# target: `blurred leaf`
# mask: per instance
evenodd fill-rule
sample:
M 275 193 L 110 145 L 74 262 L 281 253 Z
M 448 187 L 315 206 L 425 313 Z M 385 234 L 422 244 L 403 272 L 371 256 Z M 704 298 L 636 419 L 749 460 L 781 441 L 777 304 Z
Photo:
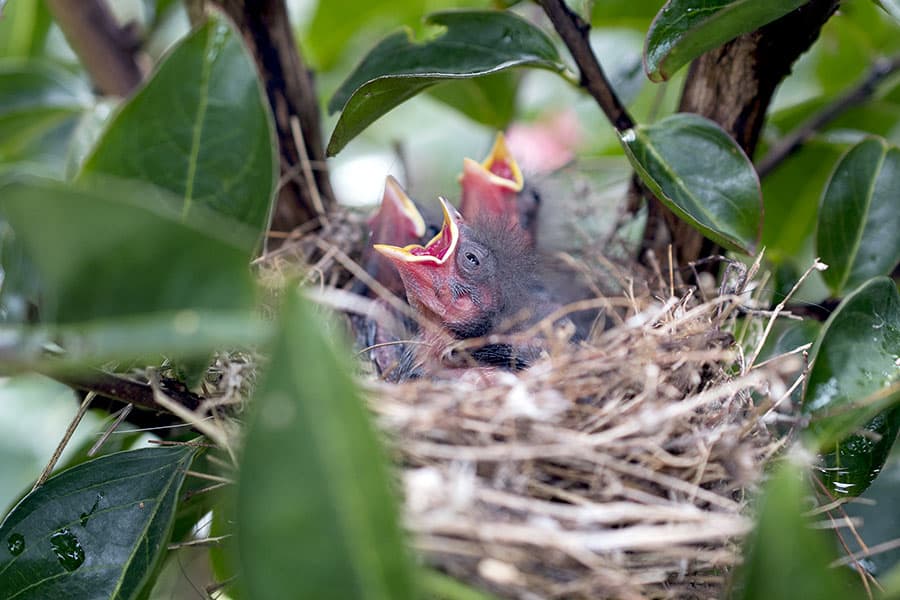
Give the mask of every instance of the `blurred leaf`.
M 235 228 L 217 238 L 203 230 L 220 220 L 195 208 L 190 222 L 180 222 L 178 208 L 168 209 L 161 194 L 155 202 L 150 190 L 129 181 L 119 185 L 107 181 L 103 192 L 82 189 L 46 180 L 21 178 L 0 183 L 0 216 L 6 219 L 39 274 L 42 292 L 41 317 L 46 322 L 70 323 L 154 313 L 158 314 L 192 309 L 227 310 L 250 307 L 254 299 L 253 283 L 247 263 L 246 249 L 231 234 Z M 203 226 L 194 225 L 192 220 L 202 218 Z
M 464 114 L 471 119 L 494 129 L 505 129 L 515 115 L 516 97 L 520 75 L 517 71 L 508 70 L 477 78 L 453 80 L 439 83 L 427 91 L 431 96 Z
M 303 37 L 304 46 L 309 48 L 314 65 L 324 70 L 332 68 L 336 61 L 347 47 L 347 42 L 356 34 L 382 22 L 388 23 L 392 26 L 417 19 L 426 12 L 426 0 L 388 0 L 376 2 L 369 0 L 331 0 L 327 2 L 318 2 L 315 13 Z
M 312 598 L 413 598 L 412 563 L 403 541 L 383 449 L 379 445 L 365 404 L 352 380 L 346 351 L 338 352 L 322 328 L 322 319 L 293 291 L 282 308 L 279 331 L 268 372 L 257 393 L 246 438 L 237 496 L 238 540 L 246 597 L 255 599 Z
M 752 254 L 760 236 L 762 204 L 759 180 L 751 163 L 736 142 L 712 121 L 695 114 L 678 113 L 650 125 L 641 125 L 621 133 L 621 140 L 627 156 L 644 183 L 674 213 L 714 241 L 728 248 Z M 715 176 L 711 175 L 710 165 L 715 165 Z
M 812 417 L 809 429 L 820 452 L 827 452 L 823 477 L 838 493 L 857 495 L 865 490 L 883 466 L 900 428 L 900 369 L 897 361 L 900 354 L 900 295 L 894 282 L 885 277 L 872 279 L 848 296 L 828 319 L 811 353 L 814 361 L 804 391 L 803 413 Z M 853 434 L 862 428 L 866 430 L 864 434 Z
M 757 508 L 757 523 L 744 545 L 744 564 L 739 568 L 733 593 L 727 596 L 735 600 L 794 600 L 798 598 L 814 598 L 818 600 L 841 600 L 864 597 L 856 576 L 847 568 L 830 568 L 829 564 L 836 558 L 836 545 L 825 531 L 813 528 L 809 518 L 802 516 L 808 510 L 811 491 L 807 483 L 807 469 L 785 460 L 772 475 L 766 486 Z
M 680 68 L 708 50 L 715 48 L 742 34 L 755 30 L 805 4 L 808 0 L 753 1 L 741 0 L 669 0 L 655 18 L 647 34 L 645 49 L 645 68 L 650 79 L 657 82 L 666 80 Z
M 6 61 L 0 61 L 0 162 L 18 160 L 27 157 L 27 151 L 41 138 L 45 136 L 67 120 L 72 120 L 92 104 L 93 97 L 85 82 L 62 69 L 40 61 Z
M 854 288 L 871 277 L 890 273 L 900 260 L 900 204 L 898 204 L 897 191 L 900 187 L 900 148 L 890 146 L 880 138 L 869 138 L 858 144 L 842 157 L 833 173 L 823 196 L 818 217 L 817 250 L 823 261 L 830 266 L 822 275 L 836 297 L 846 290 Z
M 882 584 L 883 590 L 883 594 L 878 596 L 879 600 L 900 600 L 900 564 L 898 564 L 887 573 L 883 577 L 879 578 Z
M 426 593 L 425 597 L 431 600 L 496 600 L 496 596 L 474 588 L 465 583 L 438 571 L 431 569 L 420 571 L 421 584 Z
M 328 105 L 329 112 L 343 111 L 329 142 L 328 155 L 334 155 L 370 124 L 399 104 L 441 81 L 483 76 L 516 66 L 528 66 L 560 72 L 565 69 L 553 42 L 543 31 L 511 12 L 485 11 L 455 11 L 437 13 L 427 16 L 427 24 L 446 28 L 441 34 L 421 43 L 414 41 L 409 31 L 399 31 L 389 36 L 373 48 L 335 93 Z
M 238 38 L 222 20 L 212 18 L 207 24 L 190 34 L 171 52 L 145 86 L 114 116 L 82 169 L 81 179 L 98 173 L 144 181 L 169 190 L 181 198 L 181 213 L 186 217 L 199 207 L 207 207 L 238 222 L 248 225 L 256 234 L 245 249 L 248 254 L 255 250 L 267 225 L 276 179 L 275 143 L 265 101 L 257 79 L 254 64 Z
M 19 503 L 0 525 L 0 560 L 0 596 L 22 600 L 54 598 L 136 598 L 145 586 L 166 549 L 179 489 L 195 450 L 185 446 L 136 450 L 109 455 L 82 464 L 53 477 Z
M 0 58 L 13 57 L 37 57 L 42 53 L 51 23 L 51 18 L 45 2 L 38 0 L 18 0 L 6 5 L 0 4 L 0 51 Z
M 900 0 L 874 0 L 876 4 L 880 6 L 883 10 L 899 21 L 900 21 Z
M 646 32 L 652 20 L 663 6 L 665 0 L 603 0 L 603 2 L 591 2 L 591 22 L 593 26 L 601 27 L 626 23 L 631 23 L 635 28 Z

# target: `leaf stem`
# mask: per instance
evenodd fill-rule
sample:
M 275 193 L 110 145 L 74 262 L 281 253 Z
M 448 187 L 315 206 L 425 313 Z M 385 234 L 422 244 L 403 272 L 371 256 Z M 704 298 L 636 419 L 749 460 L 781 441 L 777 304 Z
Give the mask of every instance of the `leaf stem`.
M 589 38 L 590 25 L 565 5 L 562 0 L 538 0 L 541 6 L 570 52 L 580 71 L 580 78 L 578 85 L 586 89 L 596 101 L 605 115 L 618 132 L 630 129 L 636 124 L 614 91 L 590 45 Z

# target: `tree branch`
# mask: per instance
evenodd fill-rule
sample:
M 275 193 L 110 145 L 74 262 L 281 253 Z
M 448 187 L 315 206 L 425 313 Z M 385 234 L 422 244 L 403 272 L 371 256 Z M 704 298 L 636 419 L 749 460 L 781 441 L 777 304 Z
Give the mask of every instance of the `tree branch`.
M 96 86 L 103 94 L 125 97 L 142 81 L 142 74 L 135 59 L 135 51 L 138 45 L 130 29 L 120 27 L 103 0 L 46 0 L 49 10 Z
M 276 125 L 281 157 L 281 172 L 286 183 L 281 189 L 272 224 L 273 229 L 289 231 L 309 221 L 320 218 L 336 204 L 327 169 L 318 103 L 312 75 L 301 57 L 291 29 L 284 0 L 214 0 L 236 24 L 255 59 L 261 80 L 264 84 Z M 292 119 L 299 121 L 301 136 L 295 136 L 291 124 Z
M 580 85 L 590 93 L 614 127 L 619 132 L 632 128 L 635 123 L 611 86 L 599 62 L 590 45 L 589 38 L 590 25 L 574 12 L 561 0 L 540 0 L 540 4 L 552 23 L 555 29 L 568 48 L 580 71 Z
M 789 74 L 793 63 L 817 40 L 822 26 L 837 9 L 840 0 L 812 0 L 805 5 L 753 32 L 743 35 L 720 47 L 707 52 L 692 63 L 678 110 L 700 114 L 716 122 L 735 139 L 749 157 L 753 156 L 770 102 L 779 84 Z M 674 245 L 676 261 L 680 264 L 688 264 L 704 256 L 720 253 L 718 247 L 677 217 L 656 199 L 650 199 L 642 250 L 652 249 L 661 257 L 670 243 Z
M 867 100 L 874 92 L 882 81 L 900 69 L 900 54 L 890 58 L 882 58 L 876 62 L 862 81 L 817 113 L 813 115 L 796 129 L 785 137 L 766 154 L 757 164 L 757 170 L 760 177 L 764 177 L 777 167 L 784 160 L 796 151 L 817 132 L 823 127 L 849 109 Z

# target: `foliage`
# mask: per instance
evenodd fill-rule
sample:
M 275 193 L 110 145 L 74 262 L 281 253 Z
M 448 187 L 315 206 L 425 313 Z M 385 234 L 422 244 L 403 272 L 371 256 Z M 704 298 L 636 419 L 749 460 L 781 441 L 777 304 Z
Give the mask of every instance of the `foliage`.
M 257 317 L 259 291 L 247 266 L 265 237 L 277 184 L 276 142 L 269 105 L 240 36 L 221 17 L 184 32 L 138 91 L 107 114 L 108 99 L 97 99 L 42 2 L 0 2 L 0 256 L 2 264 L 0 366 L 4 373 L 77 374 L 207 358 L 221 348 L 262 349 L 270 358 L 240 452 L 229 456 L 239 471 L 237 492 L 191 505 L 179 492 L 195 450 L 183 447 L 130 450 L 82 462 L 51 478 L 12 509 L 0 525 L 0 596 L 42 597 L 85 588 L 104 597 L 148 598 L 171 539 L 182 540 L 212 509 L 220 534 L 236 536 L 219 565 L 223 579 L 240 567 L 245 576 L 234 593 L 252 599 L 342 590 L 341 595 L 411 599 L 419 586 L 462 598 L 475 593 L 432 574 L 416 574 L 402 537 L 383 451 L 328 324 L 291 290 L 274 325 Z M 811 422 L 803 439 L 826 467 L 822 480 L 838 493 L 860 494 L 881 471 L 899 430 L 900 301 L 892 274 L 900 261 L 900 206 L 896 198 L 900 151 L 900 84 L 889 78 L 869 97 L 819 129 L 800 150 L 760 181 L 750 160 L 721 127 L 698 116 L 670 115 L 662 93 L 645 85 L 629 105 L 640 118 L 633 128 L 602 134 L 591 120 L 591 144 L 613 132 L 622 145 L 602 147 L 622 164 L 629 160 L 645 185 L 686 222 L 735 253 L 751 254 L 766 245 L 766 266 L 789 287 L 816 253 L 832 267 L 804 290 L 806 300 L 840 303 L 823 328 L 803 331 L 816 339 L 802 405 Z M 488 2 L 366 2 L 320 3 L 303 38 L 327 87 L 333 82 L 329 109 L 340 112 L 328 148 L 332 155 L 379 129 L 389 111 L 413 111 L 422 91 L 474 121 L 495 127 L 558 109 L 559 98 L 580 89 L 557 40 L 524 4 L 487 12 Z M 822 38 L 785 81 L 770 111 L 761 147 L 766 151 L 857 83 L 856 76 L 881 55 L 900 51 L 897 1 L 848 1 L 823 29 Z M 645 62 L 651 80 L 665 80 L 706 50 L 770 22 L 803 3 L 614 1 L 593 3 L 594 36 L 645 35 Z M 759 520 L 736 595 L 766 598 L 800 580 L 810 590 L 847 598 L 843 574 L 826 570 L 830 554 L 801 518 L 805 472 L 792 465 L 778 468 L 759 504 Z M 425 11 L 464 5 L 479 9 L 433 12 L 417 35 L 406 29 L 386 36 L 354 68 L 346 60 L 379 28 L 413 24 Z M 160 28 L 181 4 L 159 0 L 144 26 Z M 543 99 L 527 98 L 529 80 L 542 74 L 553 91 Z M 102 557 L 104 589 L 89 587 Z M 776 543 L 788 530 L 793 547 Z

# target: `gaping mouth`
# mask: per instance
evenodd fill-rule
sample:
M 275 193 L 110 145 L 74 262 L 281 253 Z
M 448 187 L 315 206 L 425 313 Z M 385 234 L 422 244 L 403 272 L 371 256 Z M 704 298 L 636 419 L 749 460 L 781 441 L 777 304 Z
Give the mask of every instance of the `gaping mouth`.
M 498 133 L 491 151 L 487 158 L 480 165 L 471 159 L 464 159 L 464 167 L 472 168 L 480 167 L 484 169 L 487 179 L 494 185 L 518 192 L 523 189 L 524 181 L 520 168 L 508 150 L 503 133 Z M 466 164 L 467 161 L 475 164 Z
M 397 181 L 393 177 L 389 176 L 386 181 L 386 187 L 388 191 L 387 197 L 393 200 L 397 209 L 408 221 L 415 237 L 420 238 L 425 234 L 426 226 L 423 218 L 414 204 L 404 191 Z
M 443 212 L 443 225 L 437 235 L 424 245 L 413 244 L 403 247 L 384 244 L 375 244 L 372 248 L 388 258 L 408 263 L 432 263 L 436 265 L 444 264 L 454 254 L 459 238 L 458 222 L 461 217 L 457 212 L 444 198 L 440 198 Z

